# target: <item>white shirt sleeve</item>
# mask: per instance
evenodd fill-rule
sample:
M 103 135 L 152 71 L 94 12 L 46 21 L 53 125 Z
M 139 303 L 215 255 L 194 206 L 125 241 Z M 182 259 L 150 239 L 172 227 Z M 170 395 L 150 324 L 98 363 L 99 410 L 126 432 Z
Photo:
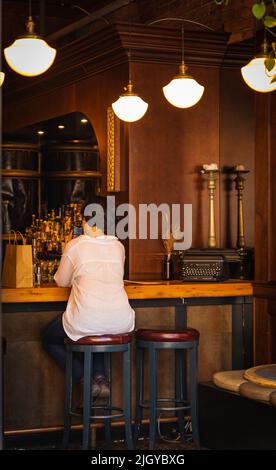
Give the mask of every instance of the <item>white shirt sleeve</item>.
M 71 287 L 72 283 L 74 267 L 73 263 L 69 256 L 66 254 L 64 254 L 61 259 L 58 270 L 57 271 L 54 276 L 55 281 L 59 287 Z

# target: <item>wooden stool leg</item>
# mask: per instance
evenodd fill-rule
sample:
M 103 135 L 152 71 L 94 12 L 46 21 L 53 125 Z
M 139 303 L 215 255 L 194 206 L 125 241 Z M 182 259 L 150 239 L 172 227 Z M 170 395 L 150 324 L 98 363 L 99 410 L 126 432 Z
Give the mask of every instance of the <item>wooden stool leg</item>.
M 131 385 L 131 353 L 130 344 L 128 344 L 128 348 L 123 354 L 123 395 L 124 407 L 125 427 L 126 439 L 128 450 L 133 450 L 134 448 L 132 435 L 131 414 L 131 392 L 132 394 Z
M 144 367 L 143 363 L 144 357 L 144 350 L 137 345 L 136 354 L 136 405 L 135 422 L 134 437 L 134 441 L 135 445 L 136 445 L 140 432 L 142 416 L 143 409 L 141 405 L 143 398 L 143 381 Z
M 157 404 L 157 371 L 156 354 L 156 350 L 154 346 L 155 345 L 151 345 L 149 349 L 149 373 L 150 395 L 150 418 L 149 441 L 149 448 L 150 450 L 154 449 L 156 433 L 157 421 L 156 423 L 157 416 L 157 412 L 156 408 Z
M 190 360 L 191 382 L 191 409 L 192 431 L 193 439 L 196 446 L 198 449 L 200 446 L 199 436 L 198 419 L 198 395 L 197 372 L 197 345 L 194 345 L 190 352 Z
M 91 402 L 91 378 L 93 371 L 91 368 L 91 354 L 90 347 L 87 348 L 84 353 L 84 388 L 83 411 L 83 434 L 82 449 L 87 450 L 89 446 L 90 424 Z
M 72 405 L 72 351 L 67 349 L 66 352 L 65 380 L 65 392 L 64 415 L 64 428 L 63 435 L 62 448 L 65 449 L 68 447 L 70 433 L 71 423 L 71 417 L 70 413 Z

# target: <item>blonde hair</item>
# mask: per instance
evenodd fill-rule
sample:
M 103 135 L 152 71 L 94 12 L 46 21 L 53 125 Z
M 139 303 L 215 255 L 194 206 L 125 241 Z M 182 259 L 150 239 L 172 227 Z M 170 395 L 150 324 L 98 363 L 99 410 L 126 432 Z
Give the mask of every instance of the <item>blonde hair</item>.
M 83 231 L 84 235 L 87 235 L 91 237 L 96 237 L 104 235 L 104 232 L 96 226 L 96 225 L 92 227 L 86 222 L 83 225 Z

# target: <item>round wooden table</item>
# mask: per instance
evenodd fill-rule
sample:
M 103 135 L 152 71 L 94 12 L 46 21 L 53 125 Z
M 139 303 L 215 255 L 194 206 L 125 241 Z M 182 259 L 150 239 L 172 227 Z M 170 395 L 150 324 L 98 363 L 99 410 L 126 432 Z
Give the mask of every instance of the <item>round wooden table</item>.
M 267 365 L 262 365 L 255 367 L 247 369 L 244 373 L 244 378 L 249 381 L 264 387 L 267 387 L 276 388 L 276 364 L 265 364 Z

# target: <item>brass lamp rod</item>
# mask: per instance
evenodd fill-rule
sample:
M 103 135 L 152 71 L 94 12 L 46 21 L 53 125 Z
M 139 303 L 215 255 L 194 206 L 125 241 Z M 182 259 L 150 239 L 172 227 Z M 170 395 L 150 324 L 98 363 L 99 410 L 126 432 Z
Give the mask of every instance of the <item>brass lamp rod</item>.
M 199 22 L 182 18 L 170 17 L 165 17 L 167 18 L 163 18 L 155 20 L 146 24 L 150 25 L 149 26 L 165 21 L 173 21 L 186 22 L 188 23 L 197 25 L 207 29 L 211 31 L 214 31 L 214 29 L 210 27 Z

